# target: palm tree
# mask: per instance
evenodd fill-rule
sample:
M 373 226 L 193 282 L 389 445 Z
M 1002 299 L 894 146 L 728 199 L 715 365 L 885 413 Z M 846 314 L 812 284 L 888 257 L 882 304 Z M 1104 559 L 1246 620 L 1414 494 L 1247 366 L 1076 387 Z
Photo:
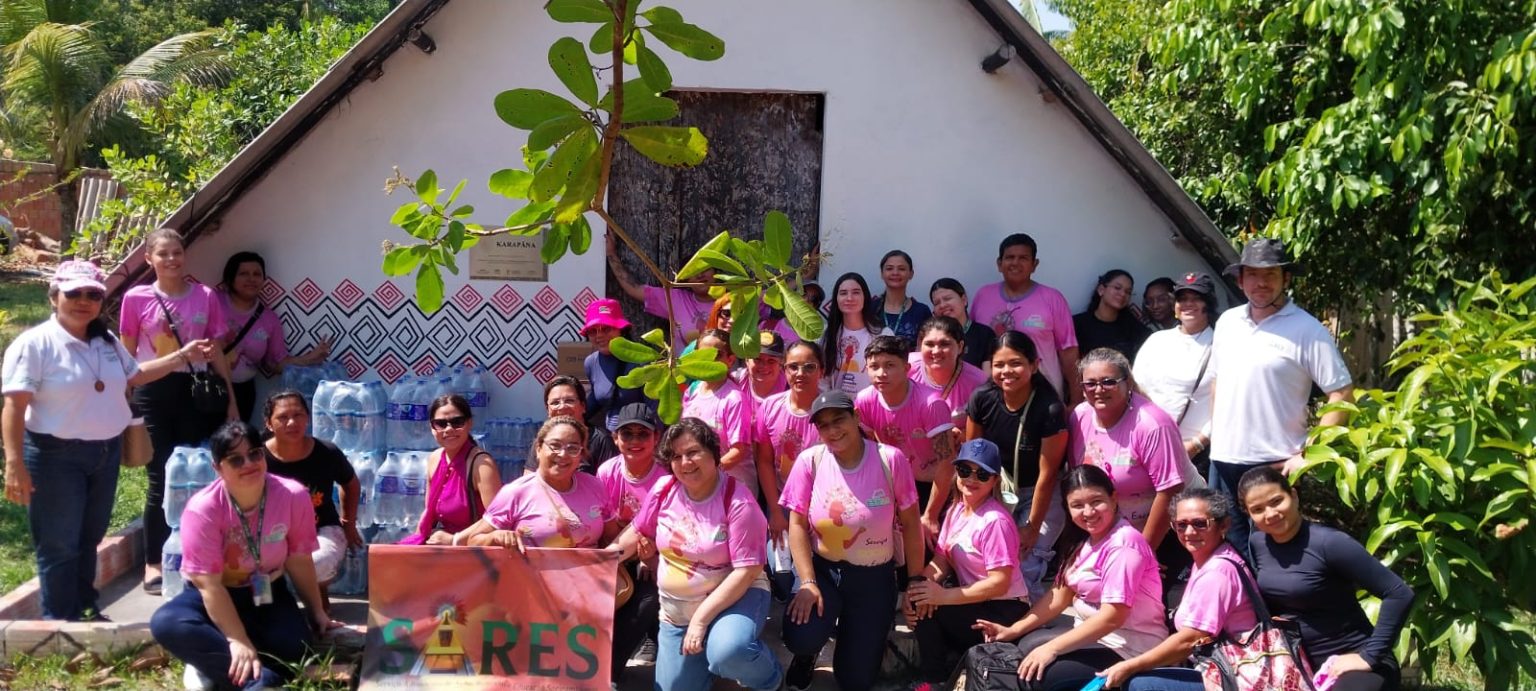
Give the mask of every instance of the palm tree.
M 0 102 L 19 108 L 32 107 L 42 111 L 43 133 L 60 185 L 61 248 L 71 248 L 79 193 L 78 171 L 80 158 L 91 138 L 131 102 L 153 102 L 166 95 L 174 83 L 215 84 L 228 73 L 224 52 L 214 45 L 213 29 L 170 37 L 116 69 L 102 42 L 82 15 L 85 3 L 71 0 L 0 0 Z

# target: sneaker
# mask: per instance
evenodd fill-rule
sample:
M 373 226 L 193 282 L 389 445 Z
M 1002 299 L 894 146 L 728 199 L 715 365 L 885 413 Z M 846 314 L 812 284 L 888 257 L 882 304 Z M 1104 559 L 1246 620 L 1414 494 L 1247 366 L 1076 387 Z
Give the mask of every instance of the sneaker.
M 656 641 L 648 637 L 643 640 L 641 645 L 636 653 L 633 657 L 637 661 L 648 664 L 655 664 L 657 653 L 657 645 Z
M 785 675 L 785 687 L 791 691 L 805 691 L 811 687 L 817 655 L 794 655 Z
M 215 688 L 213 681 L 204 675 L 193 666 L 187 664 L 184 669 L 183 680 L 183 684 L 185 691 L 207 691 Z

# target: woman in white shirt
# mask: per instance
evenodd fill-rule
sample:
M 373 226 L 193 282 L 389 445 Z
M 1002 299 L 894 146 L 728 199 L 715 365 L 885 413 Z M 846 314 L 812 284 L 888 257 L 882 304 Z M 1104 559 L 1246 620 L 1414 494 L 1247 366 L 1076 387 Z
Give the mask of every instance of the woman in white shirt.
M 6 349 L 0 387 L 6 401 L 0 423 L 5 459 L 5 495 L 8 500 L 27 507 L 31 537 L 35 547 L 44 618 L 60 620 L 101 620 L 95 587 L 96 547 L 105 535 L 111 515 L 119 471 L 122 433 L 132 420 L 125 389 L 157 380 L 187 362 L 204 363 L 216 352 L 212 340 L 194 340 L 164 356 L 138 363 L 100 318 L 106 291 L 101 270 L 88 261 L 61 262 L 47 290 L 53 318 L 24 332 Z
M 1177 282 L 1174 292 L 1176 303 L 1175 314 L 1180 324 L 1175 328 L 1154 332 L 1141 347 L 1133 367 L 1133 378 L 1143 394 L 1177 422 L 1184 447 L 1202 476 L 1206 473 L 1215 369 L 1209 367 L 1213 334 L 1213 317 L 1218 314 L 1213 279 L 1205 273 L 1188 273 Z

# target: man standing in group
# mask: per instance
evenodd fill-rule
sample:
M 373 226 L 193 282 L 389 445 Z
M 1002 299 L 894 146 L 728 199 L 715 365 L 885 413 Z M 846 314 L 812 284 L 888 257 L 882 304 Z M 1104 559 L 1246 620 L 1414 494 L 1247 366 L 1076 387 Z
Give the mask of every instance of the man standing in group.
M 1259 238 L 1247 243 L 1238 262 L 1225 271 L 1236 278 L 1249 303 L 1229 309 L 1215 326 L 1211 364 L 1215 379 L 1212 420 L 1210 486 L 1226 492 L 1237 502 L 1237 484 L 1244 471 L 1261 464 L 1283 464 L 1287 473 L 1299 468 L 1309 428 L 1309 397 L 1314 384 L 1327 394 L 1328 402 L 1353 399 L 1352 379 L 1331 333 L 1317 319 L 1288 300 L 1288 287 L 1301 268 L 1288 260 L 1280 240 Z M 1249 520 L 1234 520 L 1228 537 L 1243 554 L 1248 554 Z M 1320 425 L 1338 425 L 1347 421 L 1347 413 L 1336 411 L 1321 416 Z
M 1036 343 L 1041 372 L 1057 390 L 1063 400 L 1074 404 L 1082 400 L 1077 371 L 1078 345 L 1071 313 L 1065 298 L 1058 290 L 1033 281 L 1032 277 L 1039 264 L 1036 241 L 1027 234 L 1017 233 L 1008 236 L 1000 243 L 997 267 L 1004 280 L 979 288 L 971 305 L 971 321 L 988 326 L 998 335 L 1010 330 L 1021 331 Z

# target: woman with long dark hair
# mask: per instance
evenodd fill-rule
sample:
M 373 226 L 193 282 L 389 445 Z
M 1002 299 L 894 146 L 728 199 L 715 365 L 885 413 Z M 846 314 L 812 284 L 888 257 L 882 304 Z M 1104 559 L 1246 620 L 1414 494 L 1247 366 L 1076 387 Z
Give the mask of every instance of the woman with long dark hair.
M 474 441 L 472 410 L 467 400 L 455 393 L 435 398 L 428 407 L 428 418 L 434 437 L 440 448 L 428 457 L 429 481 L 422 515 L 416 533 L 402 540 L 401 544 L 462 544 L 470 537 L 469 528 L 481 518 L 503 484 L 495 459 Z
M 1128 272 L 1120 269 L 1112 269 L 1099 276 L 1086 311 L 1072 316 L 1080 353 L 1085 353 L 1098 348 L 1112 348 L 1122 353 L 1129 359 L 1134 359 L 1137 351 L 1151 333 L 1133 314 L 1130 309 L 1134 280 Z
M 3 435 L 6 499 L 25 507 L 36 556 L 44 618 L 60 621 L 101 619 L 95 586 L 96 549 L 108 529 L 120 470 L 121 436 L 133 417 L 125 396 L 126 387 L 147 384 L 189 362 L 203 363 L 217 356 L 217 342 L 196 340 L 154 360 L 137 363 L 122 342 L 111 334 L 101 316 L 106 290 L 102 270 L 87 261 L 65 261 L 59 265 L 46 293 L 54 314 L 49 320 L 22 333 L 6 348 L 0 390 L 6 399 L 0 425 Z
M 880 333 L 897 336 L 905 341 L 909 351 L 915 348 L 919 326 L 933 314 L 928 306 L 908 295 L 908 286 L 914 275 L 914 265 L 910 254 L 898 249 L 887 252 L 882 258 L 880 264 L 880 275 L 886 290 L 879 300 L 880 310 Z
M 143 247 L 146 258 L 156 277 L 152 284 L 130 287 L 122 299 L 119 322 L 123 344 L 142 363 L 163 357 L 196 340 L 206 338 L 225 343 L 229 335 L 222 302 L 209 286 L 189 281 L 185 271 L 185 245 L 178 231 L 163 227 L 146 236 Z M 152 383 L 134 389 L 134 404 L 144 418 L 155 451 L 147 468 L 148 485 L 143 516 L 143 534 L 146 563 L 144 589 L 151 594 L 160 594 L 162 583 L 160 569 L 162 546 L 171 533 L 163 510 L 166 463 L 176 445 L 195 446 L 207 439 L 224 421 L 240 419 L 239 409 L 230 382 L 229 362 L 223 357 L 214 357 L 208 377 L 225 385 L 227 402 L 223 409 L 199 408 L 193 397 L 194 369 L 205 370 L 184 361 L 183 367 Z
M 323 361 L 330 353 L 330 343 L 323 340 L 303 355 L 290 355 L 285 339 L 284 328 L 276 313 L 262 302 L 261 293 L 267 283 L 266 266 L 261 254 L 242 250 L 230 256 L 223 269 L 220 296 L 226 323 L 227 342 L 223 347 L 225 355 L 229 360 L 232 387 L 241 419 L 249 421 L 254 411 L 256 391 L 255 379 L 262 368 L 278 374 L 288 365 L 312 365 Z
M 834 295 L 821 345 L 827 361 L 827 389 L 837 388 L 853 396 L 870 384 L 862 354 L 876 332 L 873 326 L 879 319 L 875 302 L 871 300 L 867 283 L 858 273 L 850 272 L 840 276 L 834 284 Z

